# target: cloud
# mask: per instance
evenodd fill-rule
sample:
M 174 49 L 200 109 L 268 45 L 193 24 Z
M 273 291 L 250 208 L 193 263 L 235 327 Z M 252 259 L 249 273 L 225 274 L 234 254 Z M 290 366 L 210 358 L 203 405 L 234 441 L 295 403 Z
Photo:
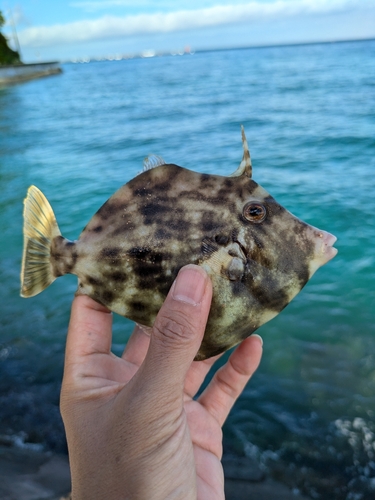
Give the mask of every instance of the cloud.
M 335 13 L 357 8 L 372 6 L 371 0 L 361 2 L 359 6 L 357 0 L 278 0 L 274 2 L 263 3 L 256 1 L 234 5 L 218 5 L 210 7 L 192 10 L 182 10 L 173 12 L 131 15 L 123 17 L 119 17 L 107 15 L 95 20 L 86 20 L 50 26 L 36 26 L 27 28 L 20 32 L 19 36 L 22 46 L 33 47 L 40 47 L 47 46 L 135 36 L 175 32 L 217 26 L 249 23 L 274 19 L 280 19 L 295 16 L 304 16 Z
M 113 7 L 134 7 L 134 0 L 84 0 L 82 1 L 76 1 L 69 4 L 72 7 L 82 9 L 91 12 L 99 10 L 106 9 Z M 150 0 L 137 0 L 137 7 L 150 7 Z
M 136 4 L 133 0 L 79 0 L 77 1 L 70 2 L 69 6 L 91 12 L 101 10 L 106 10 L 112 7 L 131 7 L 134 12 L 135 8 L 138 11 L 146 8 L 150 11 L 163 11 L 167 10 L 171 11 L 176 8 L 175 0 L 158 0 L 156 9 L 155 0 L 137 0 Z M 190 10 L 194 10 L 199 6 L 200 9 L 214 6 L 220 4 L 225 4 L 228 2 L 224 0 L 179 0 L 178 5 L 179 10 L 187 9 Z M 244 3 L 244 0 L 231 0 L 231 5 Z

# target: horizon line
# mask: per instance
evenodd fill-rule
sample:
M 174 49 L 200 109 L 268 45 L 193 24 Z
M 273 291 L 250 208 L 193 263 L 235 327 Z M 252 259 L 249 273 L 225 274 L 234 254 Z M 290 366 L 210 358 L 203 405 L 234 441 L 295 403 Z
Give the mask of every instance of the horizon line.
M 335 44 L 354 43 L 368 42 L 375 41 L 375 35 L 374 37 L 364 38 L 343 39 L 314 41 L 296 42 L 288 42 L 265 44 L 240 46 L 209 48 L 202 48 L 192 49 L 191 52 L 187 52 L 179 50 L 165 50 L 161 51 L 151 50 L 145 50 L 135 53 L 127 53 L 121 54 L 120 60 L 161 57 L 175 55 L 173 54 L 186 55 L 201 53 L 216 52 L 236 50 L 266 49 L 271 48 L 296 47 L 300 46 L 321 45 Z M 59 59 L 56 61 L 62 64 L 66 64 L 80 62 L 98 62 L 118 60 L 112 54 L 107 56 L 75 57 L 68 59 Z M 154 54 L 146 56 L 145 54 L 149 54 L 150 52 Z M 25 63 L 29 65 L 33 63 Z
M 267 44 L 254 45 L 242 46 L 238 46 L 221 48 L 203 49 L 198 49 L 194 50 L 195 53 L 200 52 L 212 52 L 230 50 L 239 50 L 256 49 L 286 47 L 327 44 L 336 44 L 358 42 L 364 42 L 375 41 L 375 36 L 367 38 L 340 39 L 334 40 L 311 41 L 299 42 L 286 42 Z

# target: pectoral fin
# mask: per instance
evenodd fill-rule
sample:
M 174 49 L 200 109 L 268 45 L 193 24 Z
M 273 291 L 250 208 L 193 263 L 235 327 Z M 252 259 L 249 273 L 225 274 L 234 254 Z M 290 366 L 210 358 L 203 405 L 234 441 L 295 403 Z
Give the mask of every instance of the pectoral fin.
M 226 247 L 219 247 L 209 240 L 205 239 L 202 243 L 202 248 L 204 255 L 201 264 L 203 268 L 208 268 L 214 273 L 225 277 L 231 281 L 237 281 L 242 279 L 245 271 L 245 262 L 241 251 L 235 243 L 233 243 Z

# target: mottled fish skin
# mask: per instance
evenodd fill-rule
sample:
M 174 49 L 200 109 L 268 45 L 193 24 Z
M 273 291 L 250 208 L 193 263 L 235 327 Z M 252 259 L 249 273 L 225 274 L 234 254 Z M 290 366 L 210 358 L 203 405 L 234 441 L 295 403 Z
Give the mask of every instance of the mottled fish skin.
M 79 277 L 78 294 L 85 294 L 117 313 L 144 325 L 151 326 L 180 268 L 189 263 L 200 265 L 208 272 L 213 284 L 213 301 L 204 339 L 196 358 L 200 360 L 216 355 L 237 344 L 281 311 L 303 287 L 318 267 L 328 261 L 334 255 L 328 255 L 334 241 L 328 241 L 327 234 L 297 219 L 278 203 L 260 186 L 248 176 L 227 177 L 197 173 L 173 164 L 166 164 L 144 172 L 119 189 L 95 214 L 76 242 L 70 242 L 60 236 L 53 238 L 51 260 L 54 276 L 72 273 Z M 244 214 L 244 208 L 252 203 L 263 205 L 267 214 L 260 223 L 249 221 Z

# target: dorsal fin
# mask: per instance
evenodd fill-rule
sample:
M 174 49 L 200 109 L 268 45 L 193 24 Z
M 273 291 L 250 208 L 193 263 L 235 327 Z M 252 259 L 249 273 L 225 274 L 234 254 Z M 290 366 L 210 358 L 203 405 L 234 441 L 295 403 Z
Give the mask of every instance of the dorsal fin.
M 162 165 L 166 164 L 166 163 L 162 157 L 157 155 L 149 155 L 144 159 L 143 164 L 143 172 L 147 171 Z
M 250 153 L 245 133 L 243 125 L 241 125 L 242 142 L 244 151 L 242 160 L 238 168 L 235 172 L 230 175 L 230 177 L 238 177 L 244 175 L 250 178 L 252 177 L 252 165 Z

